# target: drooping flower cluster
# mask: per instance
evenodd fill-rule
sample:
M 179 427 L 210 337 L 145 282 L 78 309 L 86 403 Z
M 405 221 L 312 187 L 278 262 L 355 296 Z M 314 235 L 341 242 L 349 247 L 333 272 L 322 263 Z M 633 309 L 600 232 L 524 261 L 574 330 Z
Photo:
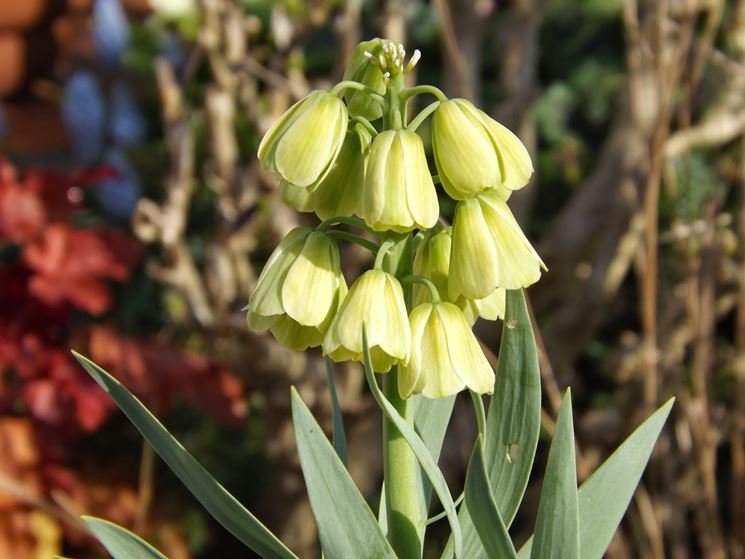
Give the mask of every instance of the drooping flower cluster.
M 524 235 L 506 203 L 511 192 L 526 185 L 534 171 L 527 150 L 514 134 L 465 99 L 449 99 L 433 86 L 404 87 L 404 76 L 417 64 L 418 50 L 407 63 L 402 45 L 375 38 L 358 45 L 342 81 L 330 91 L 314 91 L 291 107 L 266 133 L 257 153 L 263 167 L 277 177 L 283 201 L 299 211 L 314 212 L 324 221 L 314 229 L 299 227 L 289 233 L 268 260 L 247 306 L 249 327 L 257 331 L 270 330 L 281 344 L 297 350 L 318 346 L 333 360 L 362 360 L 363 330 L 367 337 L 373 369 L 378 372 L 397 371 L 400 396 L 446 397 L 467 387 L 479 393 L 491 393 L 495 376 L 470 328 L 479 316 L 491 321 L 504 317 L 505 290 L 527 287 L 538 280 L 545 265 Z M 337 242 L 341 239 L 359 243 L 375 254 L 375 266 L 358 277 L 348 290 L 341 270 Z M 437 175 L 433 177 L 417 127 L 431 114 L 432 118 L 432 147 Z M 457 203 L 452 227 L 441 225 L 436 183 Z M 407 123 L 405 106 L 409 98 L 422 93 L 434 94 L 438 100 Z M 356 226 L 368 233 L 367 237 L 333 229 L 339 223 Z M 391 255 L 413 254 L 408 263 Z

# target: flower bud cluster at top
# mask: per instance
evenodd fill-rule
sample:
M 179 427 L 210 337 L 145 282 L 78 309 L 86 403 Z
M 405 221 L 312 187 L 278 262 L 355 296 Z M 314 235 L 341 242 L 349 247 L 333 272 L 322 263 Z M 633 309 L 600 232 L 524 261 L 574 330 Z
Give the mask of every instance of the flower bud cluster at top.
M 263 168 L 277 176 L 281 196 L 288 205 L 302 212 L 315 212 L 323 221 L 314 229 L 300 226 L 289 233 L 267 261 L 247 306 L 249 327 L 256 331 L 270 330 L 282 345 L 297 350 L 318 346 L 333 360 L 362 360 L 364 327 L 374 370 L 383 374 L 396 366 L 400 396 L 446 397 L 467 387 L 478 393 L 491 393 L 495 377 L 471 329 L 477 317 L 493 320 L 504 317 L 505 290 L 526 287 L 538 280 L 545 266 L 521 230 L 506 203 L 511 193 L 527 184 L 534 170 L 526 149 L 513 133 L 465 99 L 449 99 L 434 86 L 404 87 L 404 76 L 414 68 L 421 54 L 417 50 L 407 63 L 403 46 L 387 40 L 375 39 L 358 44 L 341 82 L 330 91 L 313 91 L 283 114 L 263 138 L 257 153 Z M 355 242 L 375 254 L 375 266 L 360 275 L 349 288 L 341 271 L 338 241 Z M 414 247 L 414 255 L 403 275 L 386 265 L 387 258 L 404 243 Z M 457 203 L 452 227 L 442 226 L 435 182 Z M 430 171 L 418 127 L 430 115 L 436 178 Z M 411 96 L 432 93 L 437 100 L 408 121 L 406 107 Z M 339 223 L 366 231 L 366 236 L 335 228 Z

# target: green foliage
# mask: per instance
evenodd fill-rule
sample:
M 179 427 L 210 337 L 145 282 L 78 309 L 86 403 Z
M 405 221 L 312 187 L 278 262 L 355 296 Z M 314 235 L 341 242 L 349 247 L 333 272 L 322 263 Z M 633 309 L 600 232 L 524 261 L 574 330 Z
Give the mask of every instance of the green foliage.
M 330 398 L 332 405 L 333 433 L 333 446 L 342 463 L 346 466 L 348 465 L 348 453 L 343 419 L 336 391 L 333 375 L 333 368 L 331 360 L 326 357 L 325 361 Z
M 95 536 L 104 546 L 114 559 L 167 559 L 163 554 L 146 542 L 131 532 L 111 522 L 97 518 L 84 516 L 82 519 Z
M 297 557 L 273 535 L 269 530 L 214 479 L 170 434 L 165 428 L 130 392 L 108 373 L 83 356 L 73 352 L 75 357 L 102 389 L 106 391 L 178 477 L 214 518 L 245 545 L 266 558 L 291 559 Z
M 384 414 L 397 428 L 410 446 L 426 475 L 432 484 L 434 490 L 441 502 L 452 530 L 454 544 L 454 552 L 456 557 L 461 557 L 462 543 L 461 530 L 453 500 L 443 475 L 425 444 L 410 424 L 402 417 L 391 403 L 386 399 L 375 378 L 370 359 L 366 336 L 363 329 L 363 348 L 365 373 L 373 396 L 380 406 Z
M 600 559 L 605 552 L 625 512 L 638 484 L 656 441 L 672 407 L 674 399 L 671 399 L 642 424 L 596 471 L 579 489 L 579 508 L 580 546 L 582 559 Z M 526 559 L 531 556 L 532 538 L 523 547 L 517 556 L 521 559 Z
M 536 451 L 540 429 L 540 375 L 536 347 L 527 307 L 522 290 L 507 291 L 506 311 L 494 392 L 490 403 L 485 436 L 485 461 L 490 483 L 502 518 L 508 527 L 515 516 L 527 484 Z M 460 510 L 459 517 L 464 537 L 464 555 L 470 558 L 488 557 L 471 518 L 467 506 Z M 452 557 L 450 541 L 444 557 Z
M 570 390 L 567 390 L 556 424 L 556 429 L 549 455 L 539 506 L 534 539 L 530 559 L 580 559 L 580 549 L 577 482 L 576 476 L 575 450 Z
M 473 450 L 467 473 L 465 485 L 465 503 L 479 538 L 488 557 L 511 558 L 516 558 L 516 552 L 500 513 L 495 498 L 493 490 L 490 484 L 485 462 L 482 437 L 479 435 Z
M 300 460 L 312 508 L 317 524 L 324 555 L 330 559 L 344 559 L 350 557 L 371 558 L 396 558 L 393 551 L 377 523 L 373 514 L 315 419 L 295 389 L 291 390 L 293 422 Z

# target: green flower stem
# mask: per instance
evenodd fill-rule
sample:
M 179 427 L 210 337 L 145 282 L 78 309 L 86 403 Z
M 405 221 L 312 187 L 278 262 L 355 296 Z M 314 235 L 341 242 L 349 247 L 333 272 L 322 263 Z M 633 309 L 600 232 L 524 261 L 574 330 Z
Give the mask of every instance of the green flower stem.
M 426 524 L 428 526 L 446 517 L 447 514 L 444 510 L 436 515 L 427 519 Z M 465 496 L 463 491 L 459 496 L 454 502 L 455 506 L 459 506 L 462 502 Z
M 486 417 L 485 410 L 482 398 L 479 394 L 471 390 L 469 390 L 470 395 L 472 399 L 477 422 L 478 430 L 479 434 L 483 436 L 485 435 L 486 427 Z
M 433 175 L 432 178 L 433 183 L 436 184 L 440 184 L 441 182 L 439 175 Z
M 339 224 L 344 224 L 375 234 L 377 233 L 367 226 L 363 220 L 355 217 L 347 216 L 333 216 L 322 221 L 316 228 L 317 231 L 322 232 L 326 232 L 332 225 Z
M 378 250 L 374 264 L 374 269 L 382 270 L 384 258 L 386 254 L 396 243 L 396 239 L 388 239 L 382 243 L 378 249 Z
M 436 101 L 426 107 L 421 111 L 417 115 L 407 126 L 408 130 L 415 132 L 418 128 L 426 119 L 429 116 L 437 109 L 441 102 L 440 101 Z
M 371 122 L 362 116 L 357 115 L 349 119 L 353 122 L 361 123 L 374 138 L 378 133 L 377 129 L 373 126 Z
M 359 235 L 344 231 L 336 230 L 332 230 L 325 233 L 330 237 L 345 240 L 356 244 L 370 251 L 373 255 L 377 255 L 380 246 L 376 243 Z
M 426 277 L 418 275 L 410 275 L 403 278 L 400 282 L 402 286 L 414 283 L 419 283 L 426 286 L 429 290 L 431 294 L 433 303 L 437 303 L 441 302 L 441 298 L 438 290 L 434 283 Z
M 401 98 L 403 102 L 405 102 L 412 97 L 421 94 L 431 94 L 436 97 L 439 102 L 448 100 L 447 96 L 437 87 L 430 85 L 420 85 L 410 88 L 404 89 L 401 93 Z
M 428 512 L 423 503 L 422 488 L 418 462 L 412 450 L 397 428 L 384 415 L 383 424 L 383 439 L 384 473 L 386 496 L 388 538 L 397 556 L 402 559 L 417 559 L 421 557 L 423 536 Z M 382 244 L 376 259 L 376 267 L 394 275 L 398 278 L 403 278 L 411 275 L 413 263 L 413 236 L 408 233 L 392 235 Z M 386 397 L 409 423 L 413 424 L 414 405 L 413 401 L 400 398 L 398 387 L 398 372 L 396 366 L 388 373 L 383 375 L 382 384 L 383 391 Z M 406 296 L 408 308 L 411 296 Z M 405 294 L 410 295 L 410 289 L 406 289 Z
M 385 95 L 386 102 L 383 117 L 384 130 L 398 130 L 404 128 L 405 101 L 402 100 L 401 93 L 404 88 L 404 75 L 400 74 L 390 78 Z
M 388 420 L 384 418 L 383 427 L 384 472 L 389 540 L 399 559 L 420 559 L 422 552 L 422 540 L 424 527 L 426 523 L 426 510 L 421 509 L 421 485 L 418 474 L 418 463 L 414 454 L 399 430 Z M 414 402 L 400 398 L 397 385 L 398 377 L 396 366 L 388 373 L 383 375 L 383 391 L 386 397 L 406 420 L 413 424 Z
M 385 101 L 384 97 L 371 88 L 361 83 L 349 80 L 339 82 L 339 83 L 332 88 L 331 93 L 337 95 L 338 95 L 345 89 L 353 89 L 364 92 L 376 101 L 383 105 Z

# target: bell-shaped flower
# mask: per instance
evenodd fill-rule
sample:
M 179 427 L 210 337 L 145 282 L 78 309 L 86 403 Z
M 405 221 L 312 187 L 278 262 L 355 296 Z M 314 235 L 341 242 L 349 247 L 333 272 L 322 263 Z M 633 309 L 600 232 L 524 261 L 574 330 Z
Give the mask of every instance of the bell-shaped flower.
M 299 211 L 314 212 L 323 220 L 333 216 L 350 216 L 356 213 L 359 207 L 367 157 L 371 138 L 370 133 L 360 124 L 356 124 L 347 130 L 346 136 L 338 156 L 324 178 L 313 188 L 298 187 L 284 181 L 280 181 L 280 193 L 285 203 Z
M 421 394 L 430 398 L 441 398 L 455 394 L 467 387 L 480 394 L 493 392 L 494 373 L 470 327 L 462 311 L 454 304 L 447 302 L 421 303 L 410 312 L 409 319 L 411 330 L 411 348 L 408 362 L 399 368 L 398 385 L 400 396 L 406 398 L 413 394 Z
M 385 93 L 386 87 L 384 82 L 383 73 L 379 67 L 371 62 L 366 53 L 376 57 L 383 52 L 383 42 L 379 37 L 359 43 L 355 49 L 345 70 L 343 80 L 355 81 L 365 85 L 381 95 Z M 381 117 L 383 113 L 382 105 L 373 99 L 366 92 L 353 89 L 347 89 L 344 94 L 350 116 L 360 116 L 372 121 Z
M 453 299 L 461 295 L 471 299 L 480 299 L 491 295 L 496 288 L 515 289 L 528 286 L 536 282 L 545 266 L 533 247 L 525 236 L 506 203 L 495 190 L 488 190 L 475 197 L 459 202 L 456 208 L 452 233 L 452 248 L 449 269 L 449 297 Z
M 527 184 L 533 171 L 532 163 L 525 147 L 514 134 L 463 98 L 443 101 L 435 111 L 432 124 L 432 140 L 435 163 L 442 186 L 452 198 L 460 200 L 469 198 L 487 189 L 501 187 L 513 190 L 518 189 Z
M 258 152 L 258 156 L 264 168 L 278 175 L 282 180 L 299 187 L 310 187 L 314 185 L 326 175 L 340 150 L 346 133 L 348 118 L 346 106 L 338 96 L 324 91 L 314 91 L 287 110 L 270 129 L 261 141 Z
M 338 247 L 335 242 L 323 233 L 306 228 L 296 228 L 285 237 L 271 256 L 261 274 L 247 306 L 247 321 L 250 328 L 256 331 L 271 330 L 280 343 L 291 349 L 302 350 L 306 348 L 320 345 L 341 300 L 346 293 L 346 284 L 340 268 Z
M 371 228 L 379 231 L 392 230 L 398 232 L 406 232 L 416 228 L 430 228 L 435 225 L 439 216 L 439 206 L 435 189 L 427 163 L 423 144 L 420 137 L 414 132 L 403 129 L 386 131 L 376 136 L 372 142 L 364 181 L 361 204 L 358 213 Z
M 363 361 L 363 326 L 366 333 L 373 369 L 377 372 L 387 372 L 396 362 L 405 362 L 408 356 L 410 344 L 410 334 L 409 325 L 402 287 L 393 275 L 377 269 L 373 269 L 365 272 L 353 283 L 333 320 L 323 341 L 323 353 L 336 361 L 349 360 Z
M 479 316 L 487 320 L 495 320 L 503 318 L 505 310 L 506 291 L 502 288 L 497 288 L 488 297 L 481 299 L 469 299 L 461 295 L 450 300 L 448 286 L 452 241 L 452 228 L 448 227 L 424 238 L 417 247 L 413 263 L 413 274 L 425 277 L 433 282 L 441 297 L 457 305 L 463 312 L 469 324 L 473 324 Z M 432 301 L 430 290 L 420 284 L 414 284 L 413 289 L 413 306 Z

